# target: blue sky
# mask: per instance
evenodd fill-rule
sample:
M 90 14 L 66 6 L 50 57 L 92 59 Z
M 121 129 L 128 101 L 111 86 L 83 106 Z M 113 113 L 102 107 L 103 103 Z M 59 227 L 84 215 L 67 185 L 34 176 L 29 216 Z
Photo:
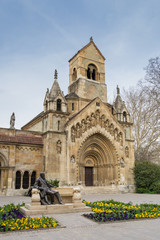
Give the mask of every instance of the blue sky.
M 15 127 L 20 128 L 39 113 L 43 110 L 43 102 L 45 94 L 47 88 L 51 88 L 53 81 L 55 67 L 58 71 L 58 80 L 62 90 L 66 95 L 68 90 L 69 76 L 68 60 L 80 49 L 89 42 L 90 35 L 92 36 L 95 43 L 106 59 L 106 82 L 108 89 L 108 101 L 112 102 L 117 84 L 123 90 L 136 85 L 137 81 L 143 78 L 145 74 L 144 68 L 148 63 L 148 59 L 155 57 L 160 55 L 160 29 L 159 25 L 160 21 L 160 0 L 65 0 L 0 0 L 0 108 L 1 112 L 0 117 L 0 127 L 8 128 L 11 114 L 15 111 L 16 119 Z

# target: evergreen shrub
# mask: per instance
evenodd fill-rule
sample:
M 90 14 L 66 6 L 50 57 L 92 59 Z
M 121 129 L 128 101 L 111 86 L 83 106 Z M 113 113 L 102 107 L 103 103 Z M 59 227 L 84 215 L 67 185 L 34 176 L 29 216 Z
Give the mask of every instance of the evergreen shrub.
M 160 166 L 156 164 L 146 161 L 142 162 L 137 162 L 135 163 L 134 172 L 135 178 L 136 192 L 139 193 L 160 193 Z

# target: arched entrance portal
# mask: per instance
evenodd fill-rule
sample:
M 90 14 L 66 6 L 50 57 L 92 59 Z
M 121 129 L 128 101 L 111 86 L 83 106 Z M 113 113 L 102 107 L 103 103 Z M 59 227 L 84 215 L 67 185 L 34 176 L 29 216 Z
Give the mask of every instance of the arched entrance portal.
M 78 181 L 82 182 L 83 185 L 88 186 L 104 186 L 109 184 L 113 181 L 117 181 L 118 179 L 118 161 L 115 149 L 109 139 L 108 139 L 103 135 L 99 133 L 96 133 L 91 136 L 84 142 L 80 152 L 80 156 L 78 164 L 79 176 L 79 177 Z

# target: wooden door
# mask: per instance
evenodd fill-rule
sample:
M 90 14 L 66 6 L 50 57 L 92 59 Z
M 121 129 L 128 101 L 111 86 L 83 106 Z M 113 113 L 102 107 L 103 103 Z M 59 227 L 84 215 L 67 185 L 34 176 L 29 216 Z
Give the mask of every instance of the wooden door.
M 93 167 L 85 167 L 85 185 L 88 186 L 93 186 Z

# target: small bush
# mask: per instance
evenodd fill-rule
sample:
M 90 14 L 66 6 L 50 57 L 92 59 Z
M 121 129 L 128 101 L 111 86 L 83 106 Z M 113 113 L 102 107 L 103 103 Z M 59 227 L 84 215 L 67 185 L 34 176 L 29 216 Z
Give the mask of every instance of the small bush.
M 135 178 L 136 192 L 139 193 L 160 193 L 160 166 L 150 162 L 136 162 L 134 169 Z
M 56 180 L 49 179 L 51 180 L 47 180 L 48 183 L 56 187 L 59 187 L 59 180 L 55 179 Z

